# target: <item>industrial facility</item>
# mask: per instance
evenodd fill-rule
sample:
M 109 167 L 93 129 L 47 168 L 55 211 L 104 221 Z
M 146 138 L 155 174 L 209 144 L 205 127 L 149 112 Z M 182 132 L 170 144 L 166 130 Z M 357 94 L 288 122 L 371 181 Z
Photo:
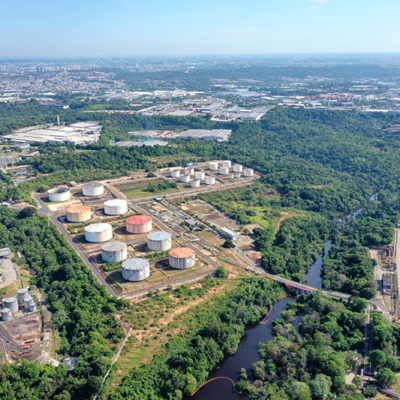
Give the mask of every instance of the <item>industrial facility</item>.
M 127 257 L 127 246 L 125 243 L 119 242 L 110 242 L 104 244 L 101 249 L 102 253 L 102 260 L 106 262 L 120 262 L 126 259 Z
M 202 129 L 191 129 L 181 133 L 178 137 L 180 139 L 212 140 L 219 141 L 228 141 L 231 134 L 233 130 L 221 129 L 206 130 Z
M 27 287 L 22 289 L 18 290 L 18 297 L 14 297 L 6 298 L 2 299 L 3 308 L 1 311 L 1 315 L 2 321 L 9 321 L 13 319 L 13 314 L 22 311 L 29 313 L 36 312 L 37 308 L 35 301 L 29 293 Z
M 85 227 L 85 237 L 86 241 L 94 243 L 99 243 L 107 241 L 111 239 L 113 234 L 112 233 L 112 227 L 110 224 L 104 223 L 95 223 Z
M 149 249 L 155 251 L 162 251 L 169 250 L 171 247 L 172 243 L 171 239 L 171 235 L 167 232 L 159 231 L 158 232 L 154 232 L 149 234 L 147 237 L 147 244 Z
M 90 207 L 81 205 L 72 205 L 66 209 L 66 213 L 67 221 L 72 222 L 83 222 L 87 221 L 91 219 L 91 211 Z
M 126 222 L 126 228 L 129 233 L 132 233 L 137 234 L 150 232 L 152 229 L 152 219 L 149 217 L 145 215 L 138 215 L 130 217 L 129 217 Z
M 184 248 L 182 247 L 174 249 L 169 252 L 169 263 L 172 268 L 179 269 L 185 269 L 193 267 L 195 264 L 195 251 L 189 248 Z
M 150 267 L 149 263 L 146 259 L 140 258 L 133 258 L 126 261 L 122 263 L 122 276 L 125 280 L 133 282 L 137 282 L 146 279 L 150 276 Z
M 82 186 L 82 191 L 84 196 L 90 196 L 94 197 L 95 196 L 99 196 L 104 194 L 104 187 L 102 183 L 89 183 Z
M 26 143 L 35 143 L 42 144 L 46 143 L 51 144 L 76 145 L 85 145 L 98 142 L 101 136 L 102 126 L 90 121 L 88 122 L 79 122 L 66 126 L 43 125 L 21 129 L 12 134 L 1 137 L 3 141 L 9 141 Z
M 110 215 L 120 215 L 124 214 L 128 212 L 128 208 L 127 201 L 118 199 L 113 199 L 115 200 L 109 200 L 104 203 L 104 210 L 105 214 Z
M 69 188 L 63 187 L 61 187 L 57 188 L 49 189 L 48 194 L 49 201 L 54 202 L 59 202 L 63 201 L 70 200 L 71 196 L 71 193 Z

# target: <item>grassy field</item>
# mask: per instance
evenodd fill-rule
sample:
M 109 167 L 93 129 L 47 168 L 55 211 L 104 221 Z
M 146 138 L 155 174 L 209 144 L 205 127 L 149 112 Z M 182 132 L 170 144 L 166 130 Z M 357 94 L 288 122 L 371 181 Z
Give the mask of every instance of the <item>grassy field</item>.
M 150 182 L 154 185 L 156 185 L 164 181 L 163 179 L 155 179 L 153 180 L 149 180 L 130 183 L 118 185 L 116 185 L 116 188 L 126 195 L 130 199 L 136 198 L 147 197 L 155 197 L 159 195 L 162 195 L 166 193 L 172 193 L 181 191 L 178 188 L 174 189 L 174 188 L 154 193 L 145 191 L 148 187 Z

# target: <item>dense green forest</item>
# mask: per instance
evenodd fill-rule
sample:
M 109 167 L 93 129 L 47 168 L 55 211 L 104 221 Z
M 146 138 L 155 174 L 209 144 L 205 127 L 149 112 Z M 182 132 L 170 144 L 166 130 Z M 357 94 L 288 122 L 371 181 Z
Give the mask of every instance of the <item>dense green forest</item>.
M 4 208 L 0 209 L 0 247 L 9 246 L 13 252 L 21 251 L 23 257 L 17 261 L 23 267 L 29 268 L 32 274 L 31 283 L 40 287 L 44 291 L 52 316 L 52 325 L 58 330 L 60 337 L 60 355 L 70 355 L 78 357 L 77 368 L 71 377 L 63 366 L 54 367 L 49 364 L 45 366 L 27 362 L 5 365 L 2 370 L 0 386 L 0 397 L 5 400 L 28 399 L 87 399 L 99 389 L 103 376 L 111 364 L 111 359 L 125 334 L 121 325 L 111 313 L 124 308 L 124 302 L 109 295 L 105 287 L 101 285 L 94 279 L 91 271 L 53 225 L 49 225 L 48 218 L 38 215 L 34 208 L 30 207 L 18 212 Z

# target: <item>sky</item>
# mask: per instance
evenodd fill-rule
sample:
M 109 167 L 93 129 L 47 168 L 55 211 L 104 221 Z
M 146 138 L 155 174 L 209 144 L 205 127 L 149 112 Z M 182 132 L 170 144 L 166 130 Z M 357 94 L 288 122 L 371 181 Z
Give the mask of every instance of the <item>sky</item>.
M 400 13 L 400 0 L 202 0 L 50 0 L 0 0 L 0 58 L 58 57 L 112 57 L 247 54 L 390 52 L 400 52 L 400 26 L 398 20 Z

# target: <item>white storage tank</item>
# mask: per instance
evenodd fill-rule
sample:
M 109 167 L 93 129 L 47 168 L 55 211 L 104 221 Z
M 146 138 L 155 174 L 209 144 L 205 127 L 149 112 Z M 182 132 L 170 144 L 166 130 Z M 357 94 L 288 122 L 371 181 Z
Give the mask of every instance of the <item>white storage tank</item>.
M 97 223 L 89 225 L 85 229 L 85 237 L 86 241 L 94 243 L 98 243 L 107 241 L 111 239 L 112 237 L 112 227 L 110 224 L 104 223 Z
M 223 175 L 228 175 L 229 173 L 229 168 L 225 167 L 221 167 L 220 170 L 220 174 Z
M 13 313 L 18 311 L 19 307 L 18 305 L 18 301 L 16 297 L 11 297 L 9 298 L 5 298 L 2 300 L 4 308 L 9 308 Z
M 210 163 L 209 164 L 209 169 L 214 171 L 218 170 L 218 163 L 216 162 L 212 162 Z
M 168 232 L 158 231 L 159 232 L 154 232 L 149 234 L 147 237 L 147 244 L 149 249 L 155 251 L 162 251 L 169 250 L 171 247 L 171 236 Z
M 229 160 L 225 160 L 224 162 L 223 160 L 222 166 L 226 168 L 230 168 L 231 166 L 231 161 Z
M 198 172 L 198 174 L 197 172 L 195 176 L 196 178 L 196 179 L 200 180 L 204 180 L 205 178 L 205 173 L 203 172 Z
M 182 175 L 180 181 L 184 183 L 189 183 L 190 181 L 190 175 Z
M 91 211 L 90 207 L 81 205 L 73 205 L 69 207 L 68 207 L 66 211 L 66 216 L 68 221 L 71 222 L 82 222 L 87 221 L 91 219 Z
M 180 177 L 181 173 L 180 170 L 175 170 L 177 171 L 172 171 L 171 173 L 171 177 L 175 178 Z
M 185 248 L 181 247 L 183 248 L 178 248 L 174 249 L 169 252 L 169 263 L 172 268 L 179 269 L 184 269 L 191 268 L 195 263 L 195 252 L 190 248 Z
M 215 177 L 207 177 L 205 180 L 205 184 L 208 185 L 214 185 L 215 183 Z
M 82 191 L 84 196 L 99 196 L 104 194 L 104 187 L 102 183 L 97 183 L 93 182 L 95 183 L 89 183 L 82 186 Z
M 122 276 L 125 280 L 133 282 L 140 281 L 146 279 L 150 276 L 150 266 L 149 262 L 145 259 L 139 258 L 133 258 L 126 261 L 122 263 Z
M 234 173 L 233 175 L 232 173 L 230 176 L 229 174 L 229 179 L 234 179 L 235 177 Z
M 248 168 L 244 170 L 244 176 L 248 177 L 252 177 L 254 173 L 253 169 L 249 168 Z
M 2 320 L 5 321 L 9 321 L 13 318 L 12 313 L 12 311 L 8 308 L 4 308 L 1 310 Z
M 194 168 L 193 168 L 189 167 L 191 168 L 186 168 L 185 171 L 185 175 L 190 175 L 194 174 Z
M 38 310 L 37 309 L 35 301 L 31 296 L 30 298 L 26 300 L 25 307 L 26 310 L 30 312 L 34 312 Z
M 25 303 L 25 299 L 30 296 L 27 288 L 23 288 L 18 290 L 18 303 L 21 304 Z
M 196 187 L 200 187 L 200 180 L 194 180 L 190 182 L 190 186 L 193 187 L 198 188 Z
M 238 173 L 242 172 L 243 168 L 242 165 L 239 165 L 237 164 L 233 166 L 233 171 L 236 172 L 240 172 Z
M 71 193 L 69 188 L 65 187 L 60 187 L 58 188 L 54 188 L 49 190 L 48 193 L 48 197 L 50 202 L 58 202 L 63 201 L 70 200 L 71 196 Z
M 132 233 L 137 234 L 150 232 L 152 229 L 152 219 L 149 217 L 145 215 L 138 215 L 130 217 L 129 217 L 126 224 L 126 228 L 129 233 Z
M 127 246 L 125 243 L 121 242 L 110 242 L 104 244 L 101 249 L 102 251 L 102 260 L 106 262 L 120 262 L 126 259 L 127 257 Z
M 31 301 L 34 301 L 32 296 L 28 296 L 25 300 L 25 302 L 24 307 L 26 311 L 30 311 L 30 305 Z
M 238 178 L 242 177 L 241 176 L 241 173 L 237 173 L 236 176 Z
M 127 213 L 128 209 L 127 200 L 115 199 L 113 200 L 109 200 L 104 203 L 104 210 L 105 214 L 110 215 L 121 215 Z

